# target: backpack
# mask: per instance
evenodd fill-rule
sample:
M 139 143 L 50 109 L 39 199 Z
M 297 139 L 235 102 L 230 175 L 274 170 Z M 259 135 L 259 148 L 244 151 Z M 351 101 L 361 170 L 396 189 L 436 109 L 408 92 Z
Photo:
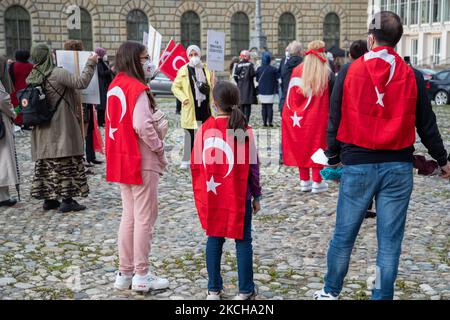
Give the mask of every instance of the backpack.
M 34 86 L 30 84 L 25 88 L 16 93 L 21 111 L 23 116 L 23 126 L 35 126 L 44 125 L 50 122 L 59 105 L 64 97 L 67 88 L 65 88 L 63 94 L 59 94 L 57 90 L 52 87 L 60 96 L 54 109 L 51 108 L 47 100 L 47 98 L 42 85 Z M 51 85 L 45 78 L 43 82 L 47 81 Z

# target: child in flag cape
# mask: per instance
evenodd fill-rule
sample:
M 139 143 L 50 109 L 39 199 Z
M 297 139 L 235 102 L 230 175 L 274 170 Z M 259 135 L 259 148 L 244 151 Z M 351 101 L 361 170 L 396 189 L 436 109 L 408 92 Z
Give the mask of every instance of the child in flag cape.
M 334 75 L 331 70 L 325 52 L 325 44 L 322 40 L 309 43 L 304 62 L 294 69 L 290 81 L 282 117 L 282 141 L 284 165 L 299 167 L 301 191 L 317 193 L 327 191 L 329 185 L 321 179 L 320 171 L 324 166 L 316 163 L 310 158 L 320 149 L 326 150 L 326 133 L 328 120 L 329 98 L 334 82 Z M 312 170 L 312 183 L 310 177 L 310 170 Z
M 234 300 L 247 300 L 254 299 L 256 295 L 255 285 L 253 281 L 253 255 L 251 231 L 252 214 L 256 214 L 260 209 L 261 188 L 259 178 L 259 168 L 256 151 L 251 129 L 247 124 L 244 114 L 239 109 L 239 92 L 237 86 L 229 82 L 222 81 L 216 84 L 213 91 L 214 104 L 217 109 L 217 117 L 210 117 L 202 126 L 196 136 L 191 159 L 191 166 L 193 186 L 195 201 L 198 213 L 202 226 L 208 237 L 206 248 L 206 263 L 209 278 L 207 300 L 220 300 L 223 289 L 223 281 L 220 273 L 222 249 L 226 237 L 235 239 L 236 244 L 239 286 L 239 293 Z

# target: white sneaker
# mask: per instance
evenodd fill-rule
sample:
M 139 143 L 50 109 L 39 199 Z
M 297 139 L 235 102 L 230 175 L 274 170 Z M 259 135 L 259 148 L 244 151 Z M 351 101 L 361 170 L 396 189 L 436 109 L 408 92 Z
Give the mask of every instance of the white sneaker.
M 116 279 L 114 284 L 114 288 L 118 290 L 127 290 L 131 288 L 133 276 L 131 275 L 123 275 L 122 273 L 118 272 L 117 276 L 116 274 Z
M 300 183 L 301 192 L 310 192 L 312 189 L 312 182 L 308 180 L 308 181 L 301 180 Z
M 143 292 L 147 292 L 150 290 L 158 290 L 167 289 L 169 286 L 169 282 L 168 280 L 163 278 L 159 278 L 149 273 L 147 275 L 143 276 L 137 275 L 137 274 L 133 277 L 132 282 L 132 290 L 134 291 Z
M 233 298 L 233 300 L 255 300 L 257 295 L 257 288 L 255 287 L 254 291 L 252 293 L 246 294 L 239 293 L 238 295 Z
M 221 300 L 221 293 L 222 293 L 221 291 L 217 292 L 208 291 L 207 293 L 207 297 L 206 300 Z
M 312 193 L 317 193 L 326 192 L 328 189 L 328 183 L 324 182 L 319 183 L 315 182 L 312 184 Z
M 184 170 L 188 170 L 190 167 L 190 162 L 188 161 L 182 161 L 180 165 L 180 169 Z
M 338 300 L 338 296 L 333 296 L 332 294 L 326 293 L 324 289 L 315 292 L 313 296 L 314 299 L 317 300 Z

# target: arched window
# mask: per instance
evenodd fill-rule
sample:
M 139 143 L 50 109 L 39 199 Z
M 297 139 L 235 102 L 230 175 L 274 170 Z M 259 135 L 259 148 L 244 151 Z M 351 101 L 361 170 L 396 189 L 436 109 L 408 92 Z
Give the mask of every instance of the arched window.
M 181 20 L 181 43 L 186 49 L 190 45 L 198 45 L 201 49 L 201 25 L 200 18 L 196 12 L 192 11 L 187 11 L 182 15 Z
M 330 14 L 327 14 L 324 20 L 324 41 L 326 45 L 327 50 L 333 46 L 339 47 L 340 45 L 340 20 L 337 14 L 333 13 L 328 13 Z
M 142 42 L 144 32 L 149 32 L 149 24 L 148 19 L 145 13 L 140 10 L 136 9 L 129 12 L 127 16 L 127 39 L 135 41 Z
M 7 56 L 11 57 L 14 56 L 14 52 L 19 49 L 23 49 L 30 50 L 31 46 L 31 31 L 30 16 L 26 9 L 20 6 L 12 6 L 6 10 L 4 14 L 5 16 L 6 45 L 6 50 Z
M 80 8 L 80 23 L 81 21 L 80 29 L 68 29 L 68 35 L 69 39 L 76 40 L 82 40 L 83 44 L 85 50 L 93 50 L 92 27 L 92 20 L 90 15 L 88 11 L 84 8 Z
M 289 43 L 296 39 L 296 24 L 295 17 L 290 13 L 286 12 L 281 15 L 279 19 L 278 26 L 278 46 L 280 54 L 284 54 L 286 48 Z
M 232 55 L 239 55 L 241 50 L 248 50 L 250 45 L 250 37 L 249 20 L 247 16 L 244 12 L 236 12 L 231 19 L 231 51 Z

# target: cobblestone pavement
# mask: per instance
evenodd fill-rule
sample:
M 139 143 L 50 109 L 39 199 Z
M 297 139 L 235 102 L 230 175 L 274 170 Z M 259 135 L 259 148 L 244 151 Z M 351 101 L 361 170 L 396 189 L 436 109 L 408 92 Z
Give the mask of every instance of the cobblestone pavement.
M 118 261 L 116 243 L 116 237 L 121 214 L 119 187 L 105 182 L 103 165 L 95 168 L 95 175 L 89 177 L 91 193 L 89 198 L 80 200 L 89 207 L 83 212 L 66 214 L 42 211 L 40 202 L 30 198 L 29 191 L 33 168 L 30 156 L 30 132 L 18 134 L 17 143 L 22 172 L 22 202 L 15 207 L 0 211 L 0 299 L 205 299 L 207 279 L 204 252 L 206 238 L 198 220 L 194 204 L 189 173 L 178 169 L 183 132 L 175 127 L 178 122 L 172 99 L 159 99 L 162 109 L 168 113 L 172 128 L 167 141 L 168 152 L 171 163 L 160 184 L 159 213 L 150 259 L 153 272 L 170 279 L 170 288 L 165 291 L 142 294 L 115 291 L 112 286 Z M 334 183 L 328 193 L 317 195 L 300 193 L 298 173 L 295 169 L 278 166 L 279 116 L 275 119 L 276 127 L 266 131 L 258 125 L 261 121 L 259 106 L 254 106 L 252 115 L 262 161 L 263 209 L 254 219 L 254 260 L 255 280 L 259 287 L 259 299 L 310 299 L 314 291 L 322 287 L 327 245 L 332 233 L 338 186 Z M 449 235 L 450 183 L 435 177 L 421 177 L 416 175 L 414 192 L 410 206 L 395 295 L 395 299 L 450 299 L 450 239 Z M 356 244 L 342 299 L 367 299 L 371 296 L 367 286 L 368 278 L 374 275 L 376 252 L 375 219 L 364 221 Z M 237 291 L 237 276 L 233 241 L 226 241 L 223 260 L 223 271 L 226 297 L 231 298 Z M 435 107 L 441 131 L 448 149 L 450 145 L 450 107 Z

